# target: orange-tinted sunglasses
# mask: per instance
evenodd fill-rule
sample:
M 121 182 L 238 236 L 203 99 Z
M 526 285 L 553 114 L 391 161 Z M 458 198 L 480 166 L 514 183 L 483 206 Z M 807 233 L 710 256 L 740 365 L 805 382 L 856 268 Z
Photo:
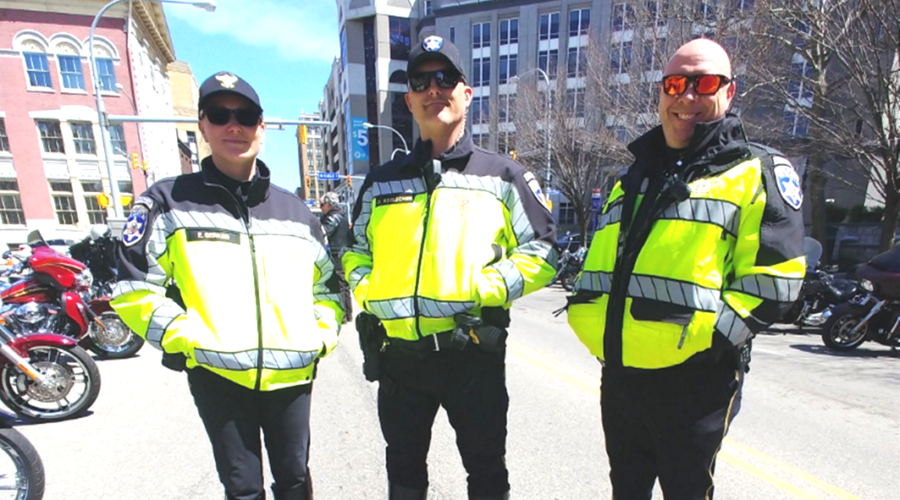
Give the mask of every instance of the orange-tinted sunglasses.
M 666 94 L 672 96 L 679 96 L 686 92 L 689 85 L 693 85 L 695 91 L 697 95 L 713 95 L 720 89 L 730 83 L 731 79 L 723 75 L 704 74 L 702 75 L 682 75 L 674 74 L 664 76 L 662 80 L 663 89 Z

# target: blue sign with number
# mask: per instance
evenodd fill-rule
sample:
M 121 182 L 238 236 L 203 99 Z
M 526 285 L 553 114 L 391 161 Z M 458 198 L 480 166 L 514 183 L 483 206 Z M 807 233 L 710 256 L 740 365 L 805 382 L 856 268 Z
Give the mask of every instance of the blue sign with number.
M 363 125 L 367 120 L 362 117 L 352 117 L 351 122 L 352 123 L 351 134 L 352 149 L 351 156 L 352 161 L 369 161 L 369 149 L 368 132 Z
M 339 180 L 340 176 L 337 172 L 317 172 L 317 176 L 319 180 L 328 181 L 334 181 Z

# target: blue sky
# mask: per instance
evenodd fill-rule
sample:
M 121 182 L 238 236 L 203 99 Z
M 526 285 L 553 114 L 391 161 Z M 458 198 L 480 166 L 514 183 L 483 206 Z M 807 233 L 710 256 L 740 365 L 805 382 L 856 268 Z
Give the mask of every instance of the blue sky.
M 199 85 L 207 77 L 219 71 L 231 71 L 248 81 L 258 93 L 267 118 L 296 119 L 301 112 L 315 113 L 330 72 L 332 62 L 339 52 L 339 39 L 336 3 L 332 0 L 217 0 L 217 11 L 210 12 L 188 5 L 164 4 L 167 19 L 177 59 L 189 63 Z M 290 190 L 300 186 L 299 163 L 296 139 L 296 127 L 281 129 L 269 128 L 266 133 L 263 159 L 273 172 L 273 183 Z

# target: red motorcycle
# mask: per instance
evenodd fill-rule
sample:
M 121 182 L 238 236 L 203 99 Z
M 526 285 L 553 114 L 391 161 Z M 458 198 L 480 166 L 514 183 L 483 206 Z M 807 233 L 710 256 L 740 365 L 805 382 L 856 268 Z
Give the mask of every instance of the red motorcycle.
M 123 358 L 133 356 L 141 347 L 144 341 L 128 328 L 111 307 L 109 295 L 92 298 L 92 276 L 85 264 L 62 254 L 47 245 L 36 230 L 29 235 L 29 243 L 32 247 L 32 256 L 22 260 L 10 270 L 15 274 L 22 274 L 21 278 L 7 285 L 0 293 L 3 306 L 0 310 L 0 320 L 15 336 L 21 336 L 49 332 L 62 334 L 77 339 L 79 343 L 102 358 Z

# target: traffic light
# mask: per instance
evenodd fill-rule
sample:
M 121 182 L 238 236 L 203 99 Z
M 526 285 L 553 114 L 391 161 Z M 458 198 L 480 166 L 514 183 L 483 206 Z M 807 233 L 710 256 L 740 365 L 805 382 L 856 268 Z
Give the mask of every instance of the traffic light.
M 300 144 L 306 144 L 307 142 L 308 135 L 307 134 L 307 126 L 305 125 L 300 125 L 298 135 Z
M 138 153 L 131 153 L 132 164 L 132 168 L 136 170 L 137 169 L 141 169 L 141 165 Z
M 509 152 L 511 159 L 516 160 L 517 160 L 517 153 L 515 149 L 510 149 Z
M 305 180 L 305 184 L 307 188 L 310 188 L 311 186 L 311 180 L 310 176 L 304 176 Z
M 145 172 L 149 170 L 149 165 L 148 161 L 144 160 L 142 164 L 142 168 Z
M 123 207 L 126 207 L 130 205 L 132 201 L 133 197 L 132 195 L 128 194 L 123 194 L 119 196 Z
M 99 207 L 105 209 L 110 205 L 110 200 L 109 196 L 104 193 L 99 193 L 96 197 L 98 204 Z
M 348 188 L 352 188 L 352 177 L 349 175 L 347 175 L 346 178 L 346 185 Z

